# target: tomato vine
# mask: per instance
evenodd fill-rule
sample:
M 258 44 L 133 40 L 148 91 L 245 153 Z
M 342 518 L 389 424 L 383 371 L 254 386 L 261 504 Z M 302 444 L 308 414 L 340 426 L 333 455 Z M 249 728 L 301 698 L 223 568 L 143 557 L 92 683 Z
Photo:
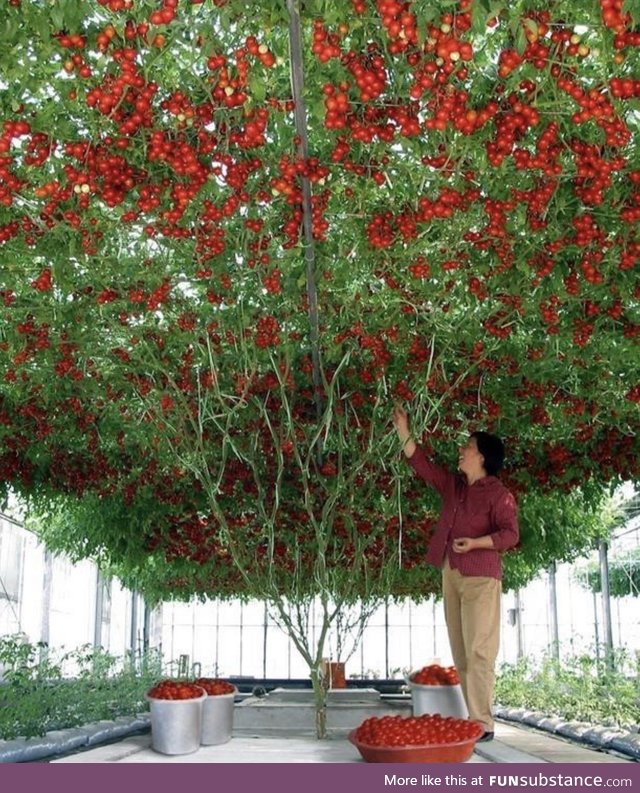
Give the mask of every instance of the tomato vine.
M 82 498 L 93 510 L 100 533 L 72 506 L 84 531 L 57 542 L 108 558 L 161 594 L 257 592 L 250 570 L 261 569 L 265 591 L 308 595 L 315 585 L 354 598 L 370 593 L 428 593 L 436 584 L 418 565 L 433 505 L 399 464 L 388 414 L 395 399 L 411 402 L 416 431 L 444 461 L 460 433 L 482 426 L 502 433 L 509 451 L 506 478 L 523 502 L 523 515 L 548 508 L 557 524 L 531 519 L 513 581 L 584 544 L 578 533 L 561 534 L 615 482 L 639 478 L 638 405 L 640 158 L 640 35 L 636 8 L 619 0 L 521 0 L 508 4 L 490 0 L 371 0 L 299 2 L 303 54 L 307 156 L 301 157 L 290 78 L 287 2 L 261 3 L 247 16 L 245 3 L 100 0 L 88 3 L 12 0 L 3 19 L 0 114 L 0 472 L 4 483 L 36 498 Z M 319 336 L 311 332 L 308 278 L 316 289 Z M 312 239 L 301 233 L 306 218 Z

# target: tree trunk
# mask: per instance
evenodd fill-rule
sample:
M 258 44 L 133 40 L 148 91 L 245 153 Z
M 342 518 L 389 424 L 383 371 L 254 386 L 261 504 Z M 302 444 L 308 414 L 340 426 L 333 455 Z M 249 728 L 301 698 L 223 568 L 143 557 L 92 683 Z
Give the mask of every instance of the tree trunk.
M 318 739 L 325 739 L 327 736 L 327 690 L 325 684 L 324 678 L 319 668 L 315 668 L 311 670 L 311 677 L 314 696 L 315 713 L 316 735 Z

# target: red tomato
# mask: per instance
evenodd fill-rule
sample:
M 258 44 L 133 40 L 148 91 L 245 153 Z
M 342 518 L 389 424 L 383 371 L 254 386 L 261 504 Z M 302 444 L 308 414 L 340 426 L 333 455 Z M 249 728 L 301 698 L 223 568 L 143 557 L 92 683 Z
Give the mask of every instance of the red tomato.
M 432 664 L 424 667 L 410 676 L 411 682 L 422 685 L 458 685 L 460 681 L 457 671 L 454 666 L 444 667 L 436 664 Z
M 484 728 L 477 722 L 466 719 L 459 719 L 452 717 L 444 717 L 439 714 L 426 714 L 418 717 L 385 716 L 366 719 L 357 729 L 355 733 L 356 740 L 367 745 L 384 747 L 395 746 L 420 746 L 436 744 L 441 745 L 456 743 L 481 737 Z
M 196 699 L 202 697 L 203 693 L 203 687 L 184 681 L 166 679 L 159 682 L 147 692 L 148 696 L 155 699 L 172 700 L 179 700 Z
M 235 688 L 230 682 L 215 678 L 206 678 L 203 677 L 195 679 L 194 683 L 204 689 L 209 696 L 213 696 L 220 695 L 235 693 Z

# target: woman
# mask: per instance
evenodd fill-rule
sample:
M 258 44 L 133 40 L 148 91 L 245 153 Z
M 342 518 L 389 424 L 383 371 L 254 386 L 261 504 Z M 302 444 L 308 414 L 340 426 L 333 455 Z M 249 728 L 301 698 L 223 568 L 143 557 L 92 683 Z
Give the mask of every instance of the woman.
M 442 568 L 442 586 L 445 617 L 453 660 L 458 671 L 470 718 L 482 723 L 485 730 L 479 741 L 492 741 L 494 734 L 492 707 L 496 660 L 499 646 L 501 582 L 502 576 L 501 553 L 517 545 L 519 538 L 516 502 L 513 496 L 496 476 L 504 461 L 504 447 L 499 437 L 483 432 L 473 432 L 459 452 L 458 466 L 459 474 L 445 470 L 427 459 L 423 450 L 411 437 L 407 412 L 396 404 L 393 415 L 393 422 L 410 465 L 422 479 L 437 490 L 442 499 L 441 513 L 427 552 L 427 562 Z

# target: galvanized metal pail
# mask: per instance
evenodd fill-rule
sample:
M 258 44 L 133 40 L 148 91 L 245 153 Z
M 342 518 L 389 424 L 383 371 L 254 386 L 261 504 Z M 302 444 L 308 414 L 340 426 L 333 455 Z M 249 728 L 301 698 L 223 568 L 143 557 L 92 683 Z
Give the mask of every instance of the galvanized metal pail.
M 188 754 L 194 752 L 200 747 L 201 741 L 203 710 L 203 705 L 207 698 L 207 694 L 203 691 L 202 696 L 196 699 L 178 700 L 159 699 L 145 696 L 150 705 L 152 744 L 152 749 L 162 754 L 173 755 Z
M 208 695 L 203 704 L 202 731 L 201 741 L 202 745 L 213 745 L 225 743 L 230 740 L 232 734 L 234 709 L 234 697 L 238 690 L 234 688 L 232 693 L 217 695 Z
M 433 714 L 438 713 L 443 716 L 450 716 L 458 718 L 468 718 L 468 713 L 460 685 L 427 685 L 417 684 L 410 681 L 413 715 L 418 716 L 429 713 Z

